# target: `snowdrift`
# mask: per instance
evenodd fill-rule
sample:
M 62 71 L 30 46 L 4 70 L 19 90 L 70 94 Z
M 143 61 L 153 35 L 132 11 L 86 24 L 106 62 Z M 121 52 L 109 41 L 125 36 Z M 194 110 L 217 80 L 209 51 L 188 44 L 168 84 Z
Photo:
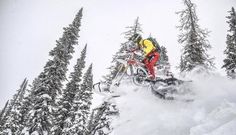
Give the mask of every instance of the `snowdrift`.
M 119 87 L 114 87 L 112 90 L 114 95 L 118 95 L 121 97 L 112 98 L 109 102 L 114 102 L 119 110 L 120 115 L 113 120 L 112 124 L 113 130 L 112 135 L 236 135 L 236 81 L 227 78 L 217 74 L 191 74 L 191 80 L 193 80 L 190 87 L 194 94 L 193 97 L 194 101 L 190 102 L 176 101 L 177 100 L 170 101 L 161 99 L 155 96 L 148 87 L 137 87 L 128 80 L 124 80 Z

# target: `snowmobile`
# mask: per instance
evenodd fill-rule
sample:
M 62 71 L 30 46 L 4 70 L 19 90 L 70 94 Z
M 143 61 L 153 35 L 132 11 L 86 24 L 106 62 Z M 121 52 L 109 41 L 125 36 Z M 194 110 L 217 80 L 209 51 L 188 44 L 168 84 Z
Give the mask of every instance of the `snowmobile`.
M 178 79 L 173 76 L 171 76 L 171 77 L 163 79 L 161 78 L 159 78 L 155 80 L 145 80 L 148 81 L 150 84 L 150 86 L 152 93 L 162 99 L 169 100 L 178 100 L 189 101 L 193 101 L 193 99 L 191 99 L 189 95 L 191 95 L 193 94 L 191 90 L 190 89 L 190 85 L 192 81 L 186 81 Z M 187 95 L 189 96 L 186 96 Z

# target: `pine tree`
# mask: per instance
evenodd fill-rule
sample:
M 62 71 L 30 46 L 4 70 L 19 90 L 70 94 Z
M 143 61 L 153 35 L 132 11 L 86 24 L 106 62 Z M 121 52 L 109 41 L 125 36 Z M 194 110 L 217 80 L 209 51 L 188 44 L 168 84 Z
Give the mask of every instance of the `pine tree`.
M 135 34 L 139 34 L 143 33 L 141 26 L 141 24 L 139 22 L 139 18 L 138 16 L 135 20 L 133 25 L 131 26 L 125 27 L 129 30 L 123 33 L 124 34 L 124 38 L 127 39 L 127 40 Z M 128 46 L 124 44 L 122 44 L 125 46 Z
M 87 123 L 90 110 L 91 103 L 92 97 L 93 78 L 92 69 L 92 64 L 91 64 L 86 72 L 83 77 L 83 81 L 79 90 L 75 96 L 73 107 L 72 111 L 74 112 L 74 120 L 73 125 L 70 129 L 70 133 L 73 134 L 84 135 L 87 129 L 86 130 L 86 125 Z
M 82 14 L 82 7 L 74 19 L 74 21 L 68 27 L 64 28 L 64 32 L 62 38 L 56 41 L 56 46 L 49 54 L 52 58 L 46 64 L 43 72 L 41 72 L 37 79 L 38 83 L 34 86 L 32 86 L 32 92 L 34 99 L 32 99 L 33 102 L 32 109 L 29 113 L 28 123 L 26 129 L 29 133 L 29 134 L 33 133 L 41 135 L 46 134 L 50 134 L 50 130 L 51 130 L 54 123 L 53 122 L 54 117 L 56 108 L 56 98 L 61 95 L 62 88 L 63 84 L 62 83 L 66 80 L 66 76 L 67 68 L 69 61 L 72 57 L 72 53 L 74 53 L 74 45 L 77 45 L 78 41 L 77 41 L 79 36 L 78 33 L 80 30 Z
M 206 38 L 207 37 L 208 37 L 209 32 L 210 31 L 201 29 L 199 25 L 198 24 L 198 20 L 199 20 L 196 14 L 196 5 L 194 4 L 189 0 L 183 0 L 186 7 L 187 8 L 182 11 L 176 13 L 181 15 L 180 16 L 180 21 L 181 25 L 179 26 L 178 27 L 181 32 L 179 36 L 178 42 L 184 45 L 181 58 L 182 58 L 182 65 L 180 66 L 180 70 L 181 72 L 186 71 L 190 71 L 196 67 L 201 66 L 207 69 L 212 69 L 214 66 L 212 57 L 211 59 L 207 53 L 207 50 L 211 48 L 211 46 Z
M 33 90 L 34 90 L 33 86 L 35 87 L 39 85 L 39 81 L 37 79 L 37 77 L 33 82 L 31 87 L 31 84 L 29 89 L 26 89 L 26 92 L 24 96 L 23 97 L 20 108 L 19 107 L 19 111 L 20 115 L 19 120 L 21 124 L 20 126 L 19 124 L 19 129 L 18 129 L 20 133 L 20 134 L 24 133 L 23 129 L 31 124 L 29 123 L 28 122 L 28 115 L 29 111 L 31 111 L 33 107 L 34 99 L 35 99 L 33 93 L 32 89 Z
M 4 123 L 4 117 L 6 114 L 9 102 L 9 100 L 8 100 L 5 105 L 3 109 L 1 110 L 0 117 L 0 133 L 3 129 L 2 130 Z
M 236 15 L 234 7 L 233 6 L 230 12 L 229 10 L 230 15 L 228 16 L 227 17 L 228 21 L 226 22 L 228 23 L 230 28 L 229 28 L 227 36 L 226 45 L 227 43 L 226 51 L 225 49 L 224 54 L 226 54 L 226 57 L 223 62 L 224 62 L 224 66 L 223 64 L 222 68 L 225 68 L 226 71 L 228 76 L 235 79 L 236 77 Z
M 159 57 L 158 66 L 158 70 L 163 70 L 164 73 L 166 73 L 170 71 L 170 66 L 169 59 L 167 54 L 167 50 L 166 47 L 162 46 L 161 45 L 160 59 Z
M 127 40 L 125 42 L 121 44 L 121 48 L 119 49 L 118 53 L 123 52 L 126 50 L 131 50 L 129 49 L 137 48 L 137 46 L 131 42 L 129 42 L 130 37 L 131 37 L 135 34 L 139 34 L 143 33 L 141 26 L 141 24 L 139 22 L 139 18 L 138 16 L 135 20 L 133 25 L 131 26 L 126 27 L 126 29 L 128 29 L 127 31 L 122 34 L 124 34 L 124 38 Z
M 87 44 L 82 51 L 79 59 L 77 59 L 77 62 L 75 66 L 74 67 L 74 72 L 71 73 L 70 78 L 71 80 L 67 83 L 66 87 L 63 92 L 62 98 L 60 98 L 60 100 L 58 104 L 59 106 L 58 115 L 55 120 L 56 120 L 54 127 L 54 129 L 55 129 L 53 134 L 60 135 L 65 134 L 69 134 L 70 130 L 69 128 L 72 126 L 73 126 L 74 117 L 74 113 L 72 110 L 73 105 L 74 101 L 74 98 L 80 87 L 80 84 L 82 76 L 82 70 L 84 69 L 85 65 L 85 60 L 87 48 Z
M 102 105 L 94 109 L 93 110 L 90 116 L 89 122 L 88 122 L 86 135 L 107 135 L 112 131 L 111 124 L 111 117 L 118 115 L 119 113 L 115 105 L 113 105 L 109 102 L 104 102 Z
M 6 113 L 5 114 L 4 118 L 2 120 L 2 125 L 3 129 L 0 132 L 2 134 L 19 134 L 20 132 L 19 130 L 22 125 L 21 121 L 20 120 L 21 115 L 19 111 L 22 104 L 22 100 L 26 90 L 27 84 L 28 83 L 27 79 L 24 79 L 23 83 L 21 85 L 19 90 L 17 90 L 18 92 L 14 95 L 12 101 L 11 99 L 10 105 Z
M 22 84 L 20 88 L 18 93 L 19 93 L 16 101 L 15 102 L 13 107 L 12 110 L 9 115 L 10 117 L 10 119 L 6 122 L 8 122 L 9 128 L 12 134 L 20 134 L 21 130 L 22 126 L 23 128 L 23 122 L 22 124 L 21 118 L 22 118 L 24 114 L 23 115 L 20 111 L 23 104 L 23 102 L 22 102 L 24 97 L 27 90 L 28 81 L 29 80 L 25 79 Z
M 110 91 L 110 88 L 112 84 L 113 79 L 116 77 L 116 73 L 117 74 L 119 69 L 118 66 L 119 63 L 114 61 L 113 61 L 111 66 L 108 68 L 109 72 L 107 75 L 103 76 L 104 81 L 103 81 L 105 84 L 106 85 L 104 89 L 102 90 L 106 91 Z
M 102 77 L 106 80 L 104 81 L 107 86 L 104 90 L 107 91 L 109 91 L 111 85 L 113 80 L 116 76 L 119 70 L 119 64 L 121 64 L 116 61 L 117 58 L 124 59 L 126 58 L 118 55 L 121 53 L 125 53 L 126 50 L 128 50 L 136 48 L 136 45 L 129 41 L 128 39 L 135 34 L 141 34 L 142 32 L 141 24 L 139 22 L 139 18 L 138 16 L 135 20 L 133 25 L 131 26 L 126 27 L 128 30 L 122 34 L 124 34 L 124 38 L 128 41 L 125 41 L 125 43 L 121 43 L 120 49 L 119 49 L 113 57 L 111 65 L 108 69 L 109 69 L 109 73 L 106 76 Z
M 179 67 L 180 69 L 184 69 L 184 65 L 185 67 L 183 57 L 182 55 L 180 58 L 180 63 Z

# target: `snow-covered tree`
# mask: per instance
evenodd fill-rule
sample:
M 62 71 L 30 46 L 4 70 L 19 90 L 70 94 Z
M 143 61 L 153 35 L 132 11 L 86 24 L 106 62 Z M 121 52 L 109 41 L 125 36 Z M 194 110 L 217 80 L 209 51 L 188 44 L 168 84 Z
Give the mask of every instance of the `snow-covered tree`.
M 6 113 L 8 108 L 9 100 L 8 100 L 5 105 L 3 109 L 1 110 L 0 117 L 0 133 L 3 129 L 3 126 L 5 122 L 4 121 L 4 116 Z
M 123 33 L 124 35 L 124 37 L 126 41 L 123 43 L 121 43 L 121 46 L 117 53 L 116 53 L 114 58 L 116 59 L 117 57 L 122 58 L 122 57 L 118 55 L 119 53 L 123 52 L 123 53 L 128 50 L 128 51 L 133 49 L 138 47 L 137 46 L 137 45 L 131 41 L 130 43 L 129 39 L 135 34 L 140 34 L 140 36 L 143 32 L 141 26 L 142 26 L 139 22 L 139 18 L 138 16 L 135 20 L 133 25 L 131 26 L 126 27 L 126 29 L 128 29 L 127 31 Z M 127 57 L 123 57 L 124 60 Z
M 117 74 L 119 69 L 118 66 L 119 63 L 114 61 L 113 61 L 110 67 L 108 68 L 109 72 L 107 75 L 103 76 L 104 81 L 103 81 L 105 84 L 106 85 L 104 89 L 102 90 L 106 91 L 110 91 L 110 87 L 112 84 L 113 79 L 116 77 L 116 73 Z
M 113 57 L 111 65 L 108 69 L 109 69 L 109 73 L 108 74 L 104 76 L 105 81 L 103 82 L 105 82 L 107 86 L 105 90 L 105 91 L 109 91 L 111 85 L 113 80 L 116 76 L 117 73 L 119 69 L 119 63 L 115 60 L 118 58 L 120 58 L 125 59 L 125 58 L 120 56 L 119 54 L 121 53 L 125 53 L 126 50 L 128 50 L 136 48 L 135 44 L 131 43 L 128 39 L 135 34 L 141 34 L 142 32 L 141 24 L 139 22 L 139 18 L 138 16 L 135 20 L 133 25 L 131 26 L 125 27 L 128 29 L 127 31 L 123 33 L 126 40 L 123 44 L 122 42 L 120 48 Z
M 20 119 L 22 115 L 21 116 L 20 109 L 22 104 L 22 100 L 24 96 L 28 82 L 27 78 L 26 80 L 25 78 L 23 82 L 21 85 L 19 90 L 17 90 L 17 92 L 13 97 L 13 98 L 10 103 L 10 105 L 4 116 L 2 120 L 1 120 L 3 124 L 2 123 L 2 128 L 3 128 L 0 132 L 0 134 L 20 134 L 20 130 L 19 132 L 20 126 L 24 125 L 22 124 Z
M 73 22 L 68 27 L 64 28 L 64 32 L 62 37 L 56 41 L 56 46 L 49 54 L 53 59 L 49 59 L 44 68 L 43 72 L 41 72 L 37 79 L 38 82 L 36 86 L 32 86 L 33 96 L 34 97 L 31 111 L 29 112 L 27 129 L 26 129 L 29 133 L 40 134 L 40 135 L 45 134 L 50 134 L 50 130 L 51 130 L 54 123 L 53 122 L 54 117 L 56 108 L 56 98 L 61 94 L 63 83 L 66 79 L 66 73 L 68 69 L 67 67 L 74 51 L 74 45 L 78 45 L 78 37 L 79 37 L 78 33 L 80 30 L 82 14 L 82 8 L 81 8 L 75 18 Z
M 164 72 L 165 74 L 170 71 L 170 66 L 169 59 L 167 54 L 167 50 L 166 47 L 162 46 L 161 45 L 160 59 L 159 57 L 158 65 L 158 69 L 160 72 L 160 70 Z
M 213 60 L 207 53 L 208 49 L 212 48 L 211 47 L 208 40 L 206 38 L 208 37 L 209 31 L 205 29 L 201 29 L 198 23 L 199 20 L 196 13 L 196 5 L 189 0 L 183 0 L 184 4 L 186 7 L 185 9 L 179 12 L 176 13 L 180 15 L 180 23 L 182 23 L 178 27 L 181 32 L 179 36 L 178 42 L 182 44 L 183 46 L 182 54 L 181 58 L 182 58 L 180 69 L 181 72 L 186 71 L 190 71 L 196 67 L 201 66 L 207 69 L 211 69 L 214 67 Z
M 90 116 L 89 122 L 88 122 L 86 135 L 108 135 L 112 130 L 110 123 L 111 125 L 111 118 L 119 114 L 119 112 L 116 107 L 116 106 L 108 102 L 104 102 L 102 105 L 94 109 L 93 110 Z
M 30 112 L 33 106 L 34 100 L 35 99 L 33 93 L 32 89 L 33 90 L 34 90 L 33 86 L 36 87 L 37 87 L 37 86 L 39 82 L 36 77 L 36 79 L 33 82 L 29 89 L 26 89 L 26 91 L 21 102 L 21 107 L 20 105 L 19 111 L 20 115 L 19 120 L 21 124 L 20 126 L 19 124 L 19 130 L 18 128 L 20 134 L 24 133 L 23 129 L 29 125 L 31 124 L 29 123 L 28 122 L 28 118 L 29 110 Z
M 226 51 L 225 49 L 224 54 L 226 54 L 226 57 L 223 62 L 225 62 L 224 63 L 222 67 L 223 69 L 224 67 L 226 71 L 228 76 L 232 78 L 236 78 L 236 15 L 234 7 L 233 6 L 230 12 L 229 10 L 230 15 L 228 16 L 227 17 L 228 21 L 226 22 L 229 24 L 229 28 L 227 36 L 226 45 L 227 43 Z
M 184 69 L 184 65 L 185 67 L 184 63 L 183 56 L 180 57 L 180 62 L 179 67 L 180 69 Z
M 124 35 L 125 39 L 129 39 L 131 37 L 135 34 L 138 33 L 139 34 L 143 33 L 141 26 L 141 24 L 139 22 L 139 18 L 138 16 L 135 20 L 133 25 L 132 26 L 128 26 L 126 27 L 128 30 L 122 34 L 126 35 L 125 36 Z
M 81 54 L 80 58 L 78 59 L 76 64 L 74 67 L 74 73 L 73 71 L 70 75 L 70 81 L 66 84 L 66 88 L 64 89 L 63 94 L 58 103 L 59 108 L 58 111 L 57 117 L 55 118 L 54 133 L 52 133 L 58 135 L 65 134 L 69 134 L 70 130 L 70 128 L 71 126 L 72 128 L 75 115 L 72 109 L 74 101 L 74 98 L 80 87 L 80 83 L 82 78 L 82 70 L 83 70 L 85 66 L 85 61 L 87 48 L 87 44 L 82 51 Z
M 74 116 L 74 118 L 72 127 L 70 129 L 70 133 L 73 134 L 84 135 L 87 129 L 86 130 L 86 125 L 88 120 L 88 116 L 89 116 L 92 97 L 93 82 L 92 65 L 92 63 L 87 70 L 83 77 L 83 81 L 80 88 L 79 89 L 76 94 L 75 97 L 72 112 L 73 110 Z
M 19 90 L 18 91 L 19 94 L 16 101 L 15 102 L 13 107 L 12 110 L 9 115 L 10 117 L 10 119 L 6 122 L 8 122 L 9 128 L 12 134 L 20 134 L 21 130 L 23 126 L 23 121 L 20 119 L 22 118 L 24 114 L 21 113 L 21 108 L 23 104 L 23 100 L 26 92 L 27 90 L 28 81 L 29 80 L 25 79 L 22 84 Z

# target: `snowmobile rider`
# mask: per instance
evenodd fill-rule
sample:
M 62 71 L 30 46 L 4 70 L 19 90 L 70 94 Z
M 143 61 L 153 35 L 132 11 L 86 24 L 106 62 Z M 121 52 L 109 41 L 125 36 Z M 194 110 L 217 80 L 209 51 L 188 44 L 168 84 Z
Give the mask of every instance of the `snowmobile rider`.
M 148 71 L 149 75 L 149 79 L 154 80 L 155 78 L 155 74 L 154 67 L 157 62 L 159 59 L 160 55 L 157 51 L 155 47 L 151 41 L 147 39 L 142 39 L 142 36 L 139 34 L 135 34 L 128 40 L 130 40 L 137 44 L 138 46 L 137 50 L 138 49 L 141 49 L 144 53 L 145 57 L 143 61 L 143 64 L 144 62 L 146 68 Z

